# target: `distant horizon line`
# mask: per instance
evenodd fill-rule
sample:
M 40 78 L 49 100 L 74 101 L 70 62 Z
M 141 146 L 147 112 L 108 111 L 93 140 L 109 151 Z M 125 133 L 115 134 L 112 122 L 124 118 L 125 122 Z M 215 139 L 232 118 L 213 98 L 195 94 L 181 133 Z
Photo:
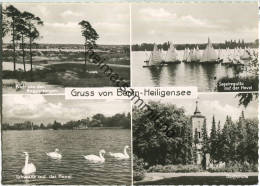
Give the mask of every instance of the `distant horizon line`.
M 166 42 L 171 42 L 169 41 L 165 41 L 163 42 L 143 42 L 133 43 L 130 45 L 138 45 L 146 43 L 147 44 L 162 44 Z M 178 45 L 189 44 L 196 44 L 194 45 L 199 44 L 207 44 L 207 41 L 203 42 L 189 43 L 179 43 L 173 42 L 174 45 Z M 259 38 L 254 39 L 256 40 L 250 41 L 245 41 L 244 39 L 244 43 L 255 43 L 255 41 Z M 225 43 L 225 41 L 219 42 L 213 42 L 211 39 L 211 43 L 215 44 L 224 43 Z M 239 40 L 233 40 L 231 41 L 236 41 L 238 43 L 237 41 Z M 230 41 L 232 40 L 228 40 L 226 41 Z
M 37 44 L 52 45 L 84 45 L 84 44 L 70 43 L 35 43 Z M 99 45 L 129 45 L 130 47 L 130 44 L 96 44 Z M 1 43 L 4 44 L 11 44 L 13 43 L 6 42 Z M 26 42 L 25 44 L 27 44 Z

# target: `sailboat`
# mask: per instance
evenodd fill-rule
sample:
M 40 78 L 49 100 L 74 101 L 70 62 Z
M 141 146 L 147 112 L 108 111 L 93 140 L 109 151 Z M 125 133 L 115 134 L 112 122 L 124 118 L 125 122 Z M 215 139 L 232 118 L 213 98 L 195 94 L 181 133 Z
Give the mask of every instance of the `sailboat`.
M 145 55 L 147 60 L 143 61 L 146 63 L 150 62 L 149 61 L 149 56 L 146 49 L 145 50 Z
M 241 60 L 251 60 L 251 58 L 249 50 L 245 47 L 244 51 L 242 55 L 240 57 Z
M 173 44 L 174 43 L 170 43 L 170 46 L 168 50 L 167 51 L 164 63 L 167 64 L 176 64 L 181 62 L 178 58 L 178 54 L 176 49 Z
M 193 55 L 191 50 L 189 48 L 185 48 L 184 52 L 183 61 L 183 62 L 190 63 L 191 61 L 191 56 Z
M 233 63 L 233 56 L 231 55 L 229 47 L 228 46 L 225 50 L 225 55 L 221 57 L 223 57 L 223 60 L 222 65 L 228 65 Z
M 159 52 L 158 48 L 156 44 L 154 44 L 154 47 L 152 52 L 151 53 L 150 57 L 148 61 L 143 61 L 147 64 L 142 67 L 151 67 L 158 66 L 162 66 L 163 59 L 162 61 L 160 50 Z
M 215 51 L 213 47 L 209 38 L 208 37 L 208 42 L 206 48 L 203 52 L 203 54 L 200 62 L 203 63 L 212 64 L 216 63 L 220 63 L 221 61 L 221 59 L 218 59 L 217 53 Z
M 196 63 L 200 62 L 201 57 L 200 52 L 198 46 L 197 46 L 195 50 L 195 48 L 191 51 L 190 56 L 190 62 L 192 62 Z

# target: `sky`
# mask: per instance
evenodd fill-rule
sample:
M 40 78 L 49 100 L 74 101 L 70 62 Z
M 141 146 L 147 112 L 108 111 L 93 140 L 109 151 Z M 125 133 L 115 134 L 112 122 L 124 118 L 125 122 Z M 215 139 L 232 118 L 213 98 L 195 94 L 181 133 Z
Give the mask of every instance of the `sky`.
M 98 44 L 129 44 L 130 36 L 130 21 L 129 4 L 123 3 L 52 3 L 11 3 L 21 11 L 28 11 L 34 14 L 42 19 L 44 23 L 44 26 L 38 28 L 42 37 L 42 38 L 36 42 L 43 43 L 70 44 L 79 44 L 83 43 L 83 39 L 81 35 L 81 30 L 78 24 L 81 20 L 85 20 L 89 21 L 92 26 L 96 30 L 100 37 L 97 41 Z M 10 42 L 10 37 L 6 37 L 4 42 Z M 8 4 L 4 4 L 3 7 L 4 7 Z
M 196 107 L 196 101 L 198 101 L 198 107 L 201 113 L 201 114 L 205 116 L 207 120 L 207 125 L 208 129 L 210 129 L 213 115 L 214 113 L 215 119 L 218 123 L 219 120 L 221 123 L 221 128 L 224 125 L 226 118 L 227 115 L 231 116 L 232 120 L 234 121 L 238 121 L 240 115 L 243 110 L 246 118 L 257 118 L 258 114 L 258 100 L 255 100 L 250 103 L 249 104 L 247 108 L 242 107 L 244 106 L 239 106 L 239 98 L 235 97 L 236 93 L 202 93 L 198 95 L 198 99 L 171 99 L 161 100 L 162 104 L 163 103 L 175 104 L 178 108 L 182 107 L 185 109 L 185 113 L 190 116 L 193 115 Z
M 93 116 L 94 114 L 101 113 L 107 116 L 111 116 L 117 113 L 128 113 L 131 109 L 129 100 L 65 100 L 63 95 L 18 95 L 4 95 L 3 102 L 3 122 L 9 122 L 11 123 L 27 121 L 32 121 L 36 123 L 42 123 L 47 124 L 55 120 L 63 123 L 67 121 L 74 120 L 84 119 L 84 118 Z M 196 100 L 199 102 L 198 106 L 201 113 L 206 117 L 208 124 L 208 128 L 210 128 L 213 115 L 214 113 L 216 121 L 220 121 L 223 127 L 227 115 L 231 116 L 233 121 L 237 121 L 243 109 L 246 118 L 257 118 L 258 114 L 258 100 L 252 101 L 246 108 L 238 105 L 239 101 L 239 98 L 235 97 L 236 93 L 200 93 L 198 99 L 165 99 L 161 99 L 161 103 L 167 103 L 174 104 L 178 107 L 183 107 L 187 115 L 193 115 L 196 105 Z
M 55 120 L 63 123 L 67 121 L 85 119 L 94 115 L 94 114 L 101 113 L 107 116 L 111 116 L 118 113 L 126 113 L 130 112 L 130 102 L 127 100 L 65 100 L 64 96 L 60 95 L 53 95 L 49 96 L 45 95 L 20 95 L 5 95 L 3 99 L 3 123 L 7 122 L 12 124 L 13 123 L 27 121 L 32 121 L 38 124 L 42 123 L 46 124 L 51 123 Z
M 196 2 L 198 3 L 173 3 L 169 4 L 165 3 L 140 3 L 132 4 L 131 10 L 132 18 L 132 44 L 149 43 L 160 43 L 170 41 L 178 44 L 185 43 L 206 43 L 209 36 L 213 42 L 223 42 L 230 39 L 234 40 L 243 39 L 250 42 L 255 41 L 258 35 L 258 7 L 257 2 L 243 3 L 244 2 L 232 3 L 222 3 L 224 2 L 216 3 Z

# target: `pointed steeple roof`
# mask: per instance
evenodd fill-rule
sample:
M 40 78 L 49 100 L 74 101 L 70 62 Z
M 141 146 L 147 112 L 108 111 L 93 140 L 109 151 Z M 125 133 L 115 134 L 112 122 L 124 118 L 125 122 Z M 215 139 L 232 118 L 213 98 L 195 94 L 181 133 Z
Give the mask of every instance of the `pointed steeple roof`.
M 194 114 L 195 115 L 201 115 L 201 111 L 200 113 L 198 106 L 198 101 L 196 101 L 196 108 Z

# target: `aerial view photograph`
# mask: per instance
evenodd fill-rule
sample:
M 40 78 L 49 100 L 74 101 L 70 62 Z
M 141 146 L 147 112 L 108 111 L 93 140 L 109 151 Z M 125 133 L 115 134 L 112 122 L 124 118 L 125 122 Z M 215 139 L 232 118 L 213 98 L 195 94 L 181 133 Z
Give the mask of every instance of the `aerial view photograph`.
M 3 15 L 3 93 L 38 93 L 42 94 L 55 93 L 64 93 L 64 87 L 117 87 L 122 83 L 130 85 L 130 45 L 129 36 L 130 30 L 129 5 L 124 3 L 113 4 L 95 3 L 87 3 L 83 4 L 77 3 L 17 3 L 10 4 L 4 2 L 2 6 Z M 116 74 L 116 78 L 113 82 L 108 78 L 108 74 Z M 89 56 L 94 53 L 100 59 L 96 62 Z M 102 12 L 102 14 L 97 14 L 97 12 Z

